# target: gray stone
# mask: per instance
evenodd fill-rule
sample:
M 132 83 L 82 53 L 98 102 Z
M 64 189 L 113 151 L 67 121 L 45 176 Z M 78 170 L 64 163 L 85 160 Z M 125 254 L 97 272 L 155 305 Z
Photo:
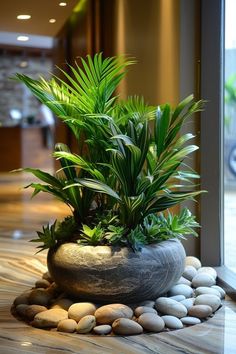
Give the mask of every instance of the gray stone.
M 92 303 L 82 302 L 78 303 L 75 303 L 70 306 L 68 310 L 68 316 L 70 319 L 74 319 L 76 322 L 80 321 L 80 319 L 87 315 L 92 315 L 94 314 L 96 310 L 96 306 Z
M 176 301 L 172 299 L 161 297 L 157 299 L 155 304 L 155 308 L 163 314 L 170 315 L 174 316 L 179 318 L 184 317 L 187 315 L 187 310 L 185 306 L 179 302 Z
M 198 287 L 197 289 L 196 287 L 195 294 L 196 296 L 204 294 L 212 294 L 218 296 L 220 299 L 221 297 L 221 296 L 220 292 L 216 289 L 209 287 Z
M 215 284 L 216 281 L 215 280 L 211 275 L 204 273 L 198 273 L 192 280 L 192 285 L 194 288 L 203 287 L 210 287 Z
M 57 327 L 57 331 L 62 332 L 68 333 L 72 333 L 75 332 L 77 326 L 77 322 L 75 320 L 71 319 L 64 319 L 66 320 L 62 320 L 58 323 Z
M 199 269 L 201 267 L 201 263 L 199 259 L 195 257 L 191 256 L 187 256 L 185 260 L 185 265 L 187 266 L 191 265 L 190 266 L 196 267 L 194 268 Z
M 157 298 L 161 294 L 165 293 L 169 288 L 175 284 L 180 277 L 184 269 L 185 253 L 183 246 L 179 241 L 174 239 L 143 247 L 141 252 L 134 252 L 130 249 L 126 247 L 92 246 L 82 246 L 75 243 L 66 243 L 59 246 L 57 250 L 50 249 L 48 253 L 48 268 L 50 273 L 55 281 L 64 291 L 87 301 L 93 301 L 97 303 L 113 302 L 134 303 Z M 140 273 L 140 266 L 142 270 Z
M 165 324 L 162 318 L 156 314 L 152 313 L 143 313 L 138 319 L 138 323 L 147 331 L 154 332 L 156 333 L 161 331 L 164 329 L 165 325 Z
M 188 265 L 190 266 L 186 266 L 185 268 L 182 276 L 187 279 L 187 280 L 192 281 L 193 277 L 197 274 L 197 271 L 195 267 Z
M 195 317 L 187 316 L 188 317 L 184 317 L 180 319 L 181 321 L 184 325 L 195 325 L 201 323 L 201 320 L 199 318 Z
M 188 315 L 191 316 L 199 318 L 206 318 L 212 314 L 212 308 L 210 306 L 201 304 L 199 305 L 195 305 L 188 309 Z
M 175 296 L 170 296 L 169 298 L 174 300 L 180 302 L 186 299 L 187 298 L 183 295 L 173 295 Z
M 140 303 L 139 302 L 139 306 L 152 307 L 153 308 L 155 304 L 155 301 L 149 300 L 145 300 L 147 301 L 144 301 Z
M 179 302 L 184 305 L 187 309 L 187 310 L 191 307 L 193 306 L 195 299 L 196 298 L 190 298 L 186 299 Z
M 130 319 L 124 318 L 119 318 L 115 320 L 112 325 L 113 332 L 116 334 L 125 335 L 130 335 L 141 334 L 143 331 L 143 329 L 141 325 L 134 321 Z
M 191 282 L 187 279 L 182 276 L 181 276 L 177 282 L 176 285 L 180 284 L 184 284 L 190 286 L 191 286 Z
M 224 299 L 226 295 L 226 294 L 225 290 L 221 287 L 217 285 L 214 285 L 210 287 L 213 289 L 217 289 L 215 290 L 219 291 L 220 295 L 221 295 L 221 299 Z
M 180 319 L 174 316 L 168 315 L 164 315 L 166 316 L 162 316 L 162 318 L 164 322 L 166 327 L 172 329 L 179 329 L 183 328 L 183 324 Z
M 112 331 L 112 327 L 109 325 L 98 325 L 100 326 L 96 326 L 93 328 L 93 332 L 96 334 L 100 335 L 104 335 L 108 334 Z
M 215 280 L 217 277 L 217 273 L 215 269 L 211 267 L 202 267 L 200 268 L 199 268 L 197 272 L 198 274 L 202 274 L 202 273 L 211 275 Z
M 182 295 L 184 295 L 186 299 L 192 297 L 193 293 L 193 289 L 189 286 L 184 284 L 179 284 L 177 285 L 176 285 L 171 288 L 170 289 L 168 293 L 169 296 Z
M 80 321 L 79 321 L 76 329 L 77 333 L 86 334 L 84 333 L 89 333 L 96 325 L 96 320 L 95 316 L 91 315 L 87 315 L 82 318 L 81 317 Z
M 49 310 L 38 313 L 34 318 L 34 320 L 32 323 L 33 326 L 40 328 L 48 328 L 55 327 L 55 329 L 60 321 L 68 318 L 68 312 L 62 309 L 49 309 Z
M 199 304 L 205 305 L 209 305 L 212 309 L 213 313 L 214 312 L 219 308 L 221 304 L 221 300 L 218 296 L 210 294 L 204 294 L 196 297 L 194 304 L 197 305 L 201 305 Z
M 140 306 L 136 308 L 135 307 L 134 313 L 136 317 L 138 317 L 144 313 L 152 313 L 157 314 L 157 312 L 154 308 L 146 306 Z
M 97 309 L 94 314 L 98 323 L 103 324 L 110 324 L 115 320 L 118 318 L 126 318 L 131 319 L 133 315 L 133 310 L 129 307 L 127 305 L 121 304 L 108 304 L 110 305 L 105 305 Z

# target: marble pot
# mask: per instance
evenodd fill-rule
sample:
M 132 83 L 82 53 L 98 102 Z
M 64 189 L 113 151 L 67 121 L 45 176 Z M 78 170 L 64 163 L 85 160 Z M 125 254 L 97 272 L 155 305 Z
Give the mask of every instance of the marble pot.
M 110 303 L 114 302 L 131 303 L 147 300 L 155 299 L 160 295 L 165 293 L 175 284 L 182 274 L 184 269 L 185 253 L 183 246 L 179 241 L 174 239 L 143 247 L 142 251 L 134 253 L 131 249 L 124 247 L 120 248 L 107 246 L 82 246 L 75 243 L 66 243 L 61 245 L 56 249 L 49 249 L 47 261 L 49 272 L 56 283 L 66 292 L 76 297 L 81 300 L 102 303 Z

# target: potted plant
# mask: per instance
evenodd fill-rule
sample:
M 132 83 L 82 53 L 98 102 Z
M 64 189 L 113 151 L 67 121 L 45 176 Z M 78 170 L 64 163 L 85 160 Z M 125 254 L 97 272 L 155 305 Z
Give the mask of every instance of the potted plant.
M 168 209 L 188 199 L 194 199 L 201 191 L 197 190 L 192 181 L 200 177 L 184 161 L 187 156 L 199 147 L 188 143 L 194 136 L 190 133 L 181 134 L 181 126 L 194 113 L 202 110 L 204 101 L 195 102 L 192 95 L 186 98 L 173 109 L 167 104 L 156 107 L 146 105 L 143 98 L 133 96 L 122 102 L 114 93 L 129 67 L 134 61 L 122 56 L 103 59 L 101 52 L 92 58 L 88 55 L 86 60 L 81 59 L 81 65 L 69 66 L 70 74 L 60 69 L 66 80 L 56 77 L 48 81 L 42 79 L 34 80 L 24 75 L 17 74 L 17 79 L 24 83 L 40 101 L 49 107 L 72 131 L 78 143 L 78 152 L 72 153 L 66 145 L 61 143 L 56 144 L 53 156 L 61 163 L 61 168 L 53 175 L 37 169 L 27 168 L 22 169 L 36 176 L 41 182 L 27 185 L 33 189 L 33 197 L 40 192 L 49 193 L 69 206 L 71 214 L 62 221 L 43 227 L 34 242 L 40 242 L 39 250 L 49 249 L 47 261 L 50 274 L 58 285 L 66 291 L 83 299 L 101 302 L 135 302 L 154 298 L 166 292 L 181 276 L 184 267 L 185 251 L 179 239 L 188 234 L 196 235 L 194 228 L 199 226 L 192 214 L 185 208 L 175 215 Z

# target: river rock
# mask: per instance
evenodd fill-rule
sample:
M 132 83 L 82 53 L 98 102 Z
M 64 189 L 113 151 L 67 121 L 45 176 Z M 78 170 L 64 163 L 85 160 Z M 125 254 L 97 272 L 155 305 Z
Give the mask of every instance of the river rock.
M 221 296 L 220 292 L 216 289 L 209 287 L 198 287 L 197 289 L 196 287 L 195 294 L 196 296 L 204 294 L 212 294 L 218 296 L 220 299 L 221 297 Z
M 185 268 L 182 276 L 187 279 L 187 280 L 192 281 L 193 277 L 197 274 L 197 272 L 196 268 L 190 265 L 188 266 L 185 267 Z
M 47 289 L 48 295 L 49 293 L 52 297 L 56 297 L 60 294 L 61 290 L 59 286 L 54 282 L 53 281 Z
M 169 298 L 174 300 L 180 302 L 186 299 L 187 298 L 183 295 L 173 295 L 175 296 L 170 296 Z
M 221 287 L 216 285 L 211 286 L 212 289 L 217 289 L 215 290 L 219 291 L 220 295 L 221 295 L 221 299 L 224 299 L 226 295 L 226 294 L 225 290 Z
M 209 305 L 212 309 L 213 313 L 214 312 L 219 308 L 221 304 L 221 300 L 218 296 L 209 294 L 205 294 L 197 296 L 195 300 L 194 305 L 201 305 L 199 304 L 205 305 Z
M 93 328 L 93 332 L 96 334 L 100 335 L 104 335 L 108 334 L 112 331 L 112 327 L 109 325 L 98 325 L 100 326 L 96 326 Z
M 187 309 L 187 310 L 191 307 L 193 306 L 195 299 L 196 298 L 190 298 L 186 299 L 179 302 L 184 305 Z
M 110 305 L 105 305 L 101 307 L 100 307 L 96 310 L 94 316 L 95 314 L 96 319 L 99 324 L 110 324 L 114 321 L 119 318 L 126 318 L 131 319 L 133 315 L 133 310 L 129 307 L 127 305 L 121 304 L 108 304 Z
M 180 319 L 174 316 L 168 315 L 164 315 L 166 316 L 162 316 L 162 318 L 164 322 L 166 327 L 172 329 L 179 329 L 183 328 L 183 324 Z
M 169 290 L 168 295 L 171 296 L 180 295 L 184 295 L 186 299 L 192 297 L 193 293 L 193 289 L 189 286 L 184 284 L 179 284 L 174 286 Z
M 37 289 L 32 290 L 29 296 L 29 304 L 32 304 L 39 305 L 47 307 L 49 303 L 53 296 L 44 289 L 37 288 Z
M 84 333 L 89 333 L 96 325 L 96 319 L 94 315 L 87 315 L 82 318 L 81 317 L 80 321 L 79 321 L 76 329 L 77 333 L 86 334 Z
M 211 275 L 215 280 L 217 277 L 217 273 L 215 269 L 211 267 L 202 267 L 200 268 L 199 268 L 197 272 L 198 274 L 202 274 L 202 273 Z
M 163 297 L 161 297 L 157 299 L 155 303 L 155 308 L 163 314 L 170 315 L 174 316 L 179 318 L 184 317 L 187 315 L 187 310 L 185 306 L 179 302 L 175 301 L 175 300 Z
M 192 280 L 192 285 L 194 288 L 203 287 L 210 287 L 216 283 L 215 279 L 210 275 L 205 273 L 198 273 Z
M 24 293 L 23 293 L 15 298 L 14 303 L 13 301 L 14 306 L 16 306 L 22 304 L 29 304 L 29 296 L 31 292 L 26 292 Z
M 184 284 L 190 286 L 191 286 L 191 281 L 190 281 L 182 276 L 181 276 L 179 280 L 177 281 L 176 285 L 180 284 Z
M 199 318 L 205 318 L 211 315 L 212 313 L 212 308 L 210 306 L 201 304 L 202 305 L 195 305 L 191 307 L 188 311 L 188 315 L 191 316 Z
M 40 279 L 35 282 L 35 287 L 38 288 L 48 288 L 50 286 L 50 282 L 45 279 Z
M 196 268 L 198 270 L 200 267 L 201 269 L 201 263 L 199 259 L 195 257 L 191 256 L 187 256 L 185 260 L 185 266 L 192 266 Z
M 77 322 L 79 322 L 81 318 L 88 315 L 92 315 L 94 314 L 96 310 L 96 306 L 92 303 L 88 302 L 82 302 L 78 303 L 75 303 L 69 307 L 68 312 L 68 317 L 75 320 Z
M 73 301 L 69 299 L 65 298 L 61 298 L 57 300 L 51 305 L 51 308 L 58 308 L 63 309 L 68 311 L 69 308 L 73 305 Z
M 38 313 L 34 318 L 32 325 L 39 328 L 44 328 L 57 327 L 57 326 L 60 321 L 68 318 L 68 312 L 62 309 L 49 309 L 49 310 Z
M 42 279 L 44 279 L 51 283 L 53 282 L 53 280 L 51 276 L 48 271 L 44 273 L 43 272 Z
M 201 320 L 199 318 L 195 317 L 187 316 L 188 317 L 184 317 L 180 319 L 181 321 L 184 325 L 195 325 L 201 323 Z
M 143 333 L 143 330 L 142 326 L 138 323 L 130 319 L 126 318 L 118 318 L 112 323 L 112 327 L 113 331 L 115 334 L 126 335 L 134 335 Z
M 134 313 L 137 318 L 138 317 L 144 313 L 152 313 L 157 314 L 157 312 L 154 308 L 146 306 L 140 306 L 138 307 L 134 310 Z
M 161 331 L 164 329 L 165 325 L 165 324 L 162 318 L 156 314 L 152 313 L 143 313 L 138 319 L 138 323 L 147 331 L 154 332 L 156 333 Z
M 155 304 L 155 301 L 149 300 L 147 300 L 142 302 L 138 305 L 140 306 L 151 307 L 153 308 Z
M 62 320 L 58 323 L 57 327 L 57 331 L 62 332 L 68 333 L 72 333 L 75 332 L 77 326 L 77 322 L 75 320 L 71 319 L 64 319 L 66 320 Z
M 27 308 L 28 308 L 29 305 L 25 304 L 20 304 L 16 306 L 15 309 L 17 314 L 21 317 L 25 317 L 25 313 Z
M 47 308 L 45 306 L 37 305 L 29 305 L 25 311 L 25 316 L 28 320 L 32 321 L 37 313 L 44 312 L 42 311 L 47 311 Z

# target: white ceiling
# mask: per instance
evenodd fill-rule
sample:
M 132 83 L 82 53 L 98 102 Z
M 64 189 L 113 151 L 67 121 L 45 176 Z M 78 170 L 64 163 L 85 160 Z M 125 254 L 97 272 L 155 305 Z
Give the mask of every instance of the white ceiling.
M 1 44 L 15 44 L 7 41 L 11 38 L 14 39 L 19 35 L 26 34 L 24 35 L 31 34 L 41 36 L 53 37 L 58 33 L 72 12 L 74 7 L 78 4 L 78 0 L 64 0 L 68 5 L 64 7 L 59 6 L 59 0 L 0 0 L 0 31 L 2 34 L 0 41 Z M 31 15 L 31 19 L 27 20 L 18 20 L 16 16 L 22 14 L 27 14 Z M 56 22 L 52 24 L 48 20 L 52 18 L 56 19 Z M 22 45 L 26 46 L 27 42 L 23 42 Z M 7 37 L 6 32 L 11 32 Z M 27 45 L 27 46 L 31 45 L 30 40 Z M 34 37 L 32 35 L 31 42 Z M 17 41 L 16 44 L 21 45 Z M 39 40 L 40 43 L 40 36 Z

